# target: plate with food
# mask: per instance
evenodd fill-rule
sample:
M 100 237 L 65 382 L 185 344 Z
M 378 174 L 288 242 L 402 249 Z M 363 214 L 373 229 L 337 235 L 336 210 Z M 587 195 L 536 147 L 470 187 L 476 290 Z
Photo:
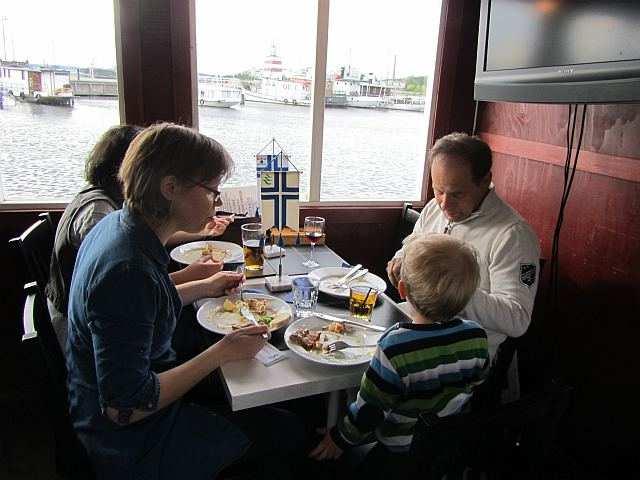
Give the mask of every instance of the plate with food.
M 285 342 L 292 352 L 305 359 L 319 364 L 341 366 L 352 366 L 365 364 L 370 361 L 375 351 L 375 347 L 361 347 L 365 345 L 375 345 L 382 334 L 368 329 L 339 322 L 330 322 L 314 317 L 306 317 L 298 320 L 289 325 L 284 335 Z M 342 341 L 360 348 L 349 348 L 333 352 L 328 352 L 328 345 L 335 341 Z
M 291 307 L 281 299 L 264 294 L 247 292 L 243 294 L 244 300 L 240 300 L 239 296 L 228 296 L 211 299 L 202 304 L 197 313 L 198 323 L 206 329 L 219 334 L 225 335 L 237 329 L 252 325 L 251 321 L 243 316 L 241 312 L 242 307 L 246 307 L 251 311 L 258 322 L 267 325 L 271 332 L 275 331 L 286 326 L 292 317 Z
M 350 268 L 342 267 L 326 267 L 322 268 L 318 268 L 310 272 L 308 276 L 318 281 L 319 287 L 319 291 L 332 296 L 348 299 L 350 294 L 348 286 L 359 285 L 368 286 L 376 289 L 381 293 L 385 291 L 387 287 L 386 283 L 383 279 L 376 275 L 368 272 L 363 276 L 357 277 L 357 272 L 355 281 L 347 282 L 346 286 L 341 287 L 335 284 L 350 271 Z
M 243 251 L 242 247 L 231 242 L 217 241 L 198 241 L 184 244 L 173 249 L 170 253 L 171 258 L 177 262 L 183 264 L 188 265 L 193 263 L 203 256 L 209 255 L 216 261 L 221 261 L 225 263 L 242 263 L 244 259 Z

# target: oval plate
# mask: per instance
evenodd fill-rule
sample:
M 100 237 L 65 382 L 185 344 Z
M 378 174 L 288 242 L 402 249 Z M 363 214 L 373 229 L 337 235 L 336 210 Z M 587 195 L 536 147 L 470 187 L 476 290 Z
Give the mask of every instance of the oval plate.
M 349 299 L 349 288 L 343 289 L 334 288 L 330 285 L 335 282 L 340 278 L 347 274 L 350 269 L 345 267 L 325 267 L 323 268 L 318 268 L 310 272 L 308 276 L 319 282 L 319 290 L 324 293 L 332 296 Z M 365 276 L 349 284 L 350 286 L 357 285 L 363 285 L 372 287 L 378 289 L 380 293 L 384 292 L 387 287 L 386 283 L 383 279 L 376 275 L 368 272 Z
M 197 311 L 196 317 L 199 324 L 204 328 L 218 334 L 225 335 L 233 331 L 232 325 L 242 322 L 243 318 L 239 313 L 227 312 L 221 312 L 220 309 L 227 298 L 233 301 L 239 300 L 239 296 L 228 297 L 228 296 L 210 299 L 203 303 Z M 246 299 L 256 298 L 269 300 L 270 310 L 283 315 L 287 314 L 287 319 L 274 328 L 269 327 L 271 332 L 284 328 L 291 321 L 292 315 L 292 310 L 290 306 L 280 298 L 275 297 L 264 294 L 246 292 L 243 297 Z
M 202 256 L 204 248 L 210 245 L 217 249 L 226 251 L 226 255 L 223 259 L 223 263 L 241 263 L 245 260 L 242 247 L 234 243 L 221 241 L 199 241 L 197 242 L 192 242 L 181 245 L 173 249 L 170 253 L 170 257 L 177 262 L 186 265 L 193 263 Z
M 306 328 L 312 330 L 322 330 L 322 328 L 328 326 L 330 322 L 313 317 L 308 317 L 297 320 L 288 326 L 284 334 L 284 338 L 287 346 L 293 353 L 306 360 L 323 365 L 338 366 L 354 366 L 369 363 L 375 351 L 375 347 L 369 348 L 346 349 L 331 354 L 327 354 L 316 350 L 308 351 L 298 344 L 294 343 L 290 340 L 291 334 L 301 328 Z M 341 340 L 353 345 L 375 344 L 383 333 L 368 330 L 354 326 L 352 332 L 347 334 L 340 334 L 329 332 L 325 332 L 328 341 Z

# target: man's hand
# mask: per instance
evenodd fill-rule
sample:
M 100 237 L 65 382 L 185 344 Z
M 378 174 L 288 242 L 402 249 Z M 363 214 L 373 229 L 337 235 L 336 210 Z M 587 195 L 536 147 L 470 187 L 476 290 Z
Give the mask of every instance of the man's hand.
M 212 218 L 205 226 L 201 232 L 202 235 L 207 236 L 219 236 L 223 234 L 226 230 L 229 224 L 234 221 L 234 215 L 228 216 L 216 216 Z
M 331 460 L 339 458 L 344 451 L 335 444 L 330 435 L 328 431 L 315 449 L 310 452 L 309 457 L 319 461 L 324 460 Z
M 389 261 L 387 265 L 387 269 L 386 269 L 389 279 L 394 287 L 397 288 L 400 277 L 400 271 L 402 263 L 402 257 L 395 257 Z

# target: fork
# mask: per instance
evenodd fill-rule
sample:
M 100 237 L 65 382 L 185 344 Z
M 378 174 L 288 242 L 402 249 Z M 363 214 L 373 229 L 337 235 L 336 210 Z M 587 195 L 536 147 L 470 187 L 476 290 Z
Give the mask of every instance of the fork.
M 241 301 L 244 301 L 244 297 L 243 293 L 244 287 L 243 288 L 244 282 L 241 282 L 239 286 L 239 290 L 240 298 Z M 236 268 L 236 273 L 239 273 L 244 274 L 244 267 L 245 266 L 241 265 Z
M 346 274 L 336 280 L 333 285 L 337 286 L 343 283 L 349 278 L 355 274 L 362 268 L 362 264 L 358 264 L 349 269 Z
M 349 272 L 349 274 L 339 279 L 335 282 L 329 285 L 333 288 L 339 288 L 341 289 L 348 288 L 348 285 L 353 281 L 360 278 L 368 273 L 368 269 L 360 269 L 353 272 Z
M 334 353 L 334 352 L 350 348 L 368 348 L 377 347 L 377 344 L 359 345 L 352 345 L 340 340 L 336 340 L 326 345 L 325 349 L 327 353 Z

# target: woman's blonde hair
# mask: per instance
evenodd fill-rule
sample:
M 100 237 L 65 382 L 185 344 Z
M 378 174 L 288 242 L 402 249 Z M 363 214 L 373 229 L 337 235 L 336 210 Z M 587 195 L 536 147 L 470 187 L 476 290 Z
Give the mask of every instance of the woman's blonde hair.
M 408 300 L 422 315 L 435 322 L 448 321 L 461 311 L 467 304 L 478 286 L 480 275 L 475 250 L 464 242 L 444 234 L 413 234 L 405 240 L 404 255 L 401 268 L 401 278 L 405 284 Z
M 163 221 L 170 213 L 170 201 L 163 196 L 160 189 L 162 177 L 173 176 L 186 184 L 206 183 L 216 179 L 221 180 L 230 173 L 233 163 L 229 155 L 220 143 L 190 128 L 170 123 L 160 123 L 146 128 L 136 136 L 127 151 L 119 172 L 119 177 L 123 185 L 125 204 L 134 211 L 156 221 Z

